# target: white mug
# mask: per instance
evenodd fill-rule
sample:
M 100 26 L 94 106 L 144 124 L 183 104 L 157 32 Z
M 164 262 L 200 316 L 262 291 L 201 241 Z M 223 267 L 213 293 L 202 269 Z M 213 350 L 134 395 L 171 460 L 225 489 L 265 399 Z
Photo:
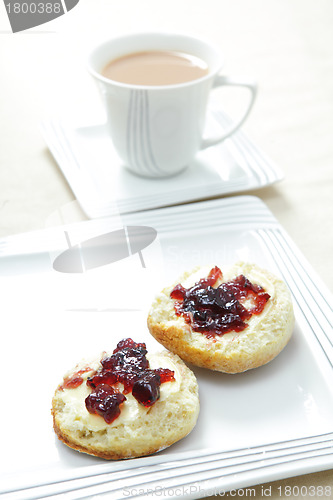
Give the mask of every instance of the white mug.
M 254 82 L 220 75 L 223 59 L 218 49 L 209 43 L 198 38 L 182 34 L 150 32 L 125 35 L 106 41 L 94 49 L 89 58 L 88 69 L 96 80 L 102 94 L 106 110 L 108 126 L 114 146 L 120 158 L 131 171 L 141 176 L 157 178 L 173 175 L 183 170 L 194 158 L 198 151 L 219 143 L 236 131 L 247 117 L 254 103 L 257 88 Z M 109 62 L 125 55 L 152 50 L 157 51 L 175 51 L 191 54 L 205 61 L 208 66 L 208 74 L 198 79 L 178 84 L 153 86 L 149 85 L 133 85 L 111 80 L 103 76 L 101 72 Z M 241 118 L 226 131 L 215 137 L 203 138 L 210 91 L 214 88 L 225 85 L 248 87 L 251 93 L 249 103 Z

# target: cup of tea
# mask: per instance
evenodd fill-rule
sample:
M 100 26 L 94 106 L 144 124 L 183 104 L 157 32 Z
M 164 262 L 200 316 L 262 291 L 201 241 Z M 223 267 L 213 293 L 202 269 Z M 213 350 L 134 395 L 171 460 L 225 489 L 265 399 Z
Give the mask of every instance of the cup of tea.
M 218 49 L 208 42 L 195 37 L 180 33 L 146 32 L 120 36 L 103 42 L 91 52 L 88 62 L 88 69 L 96 81 L 101 92 L 106 111 L 108 127 L 114 147 L 126 167 L 136 174 L 147 177 L 158 178 L 174 175 L 186 168 L 200 150 L 218 144 L 235 132 L 242 124 L 248 115 L 254 103 L 257 87 L 253 81 L 222 75 L 223 57 Z M 250 92 L 249 102 L 240 119 L 227 130 L 214 137 L 203 137 L 205 126 L 209 97 L 212 89 L 226 85 L 246 87 Z

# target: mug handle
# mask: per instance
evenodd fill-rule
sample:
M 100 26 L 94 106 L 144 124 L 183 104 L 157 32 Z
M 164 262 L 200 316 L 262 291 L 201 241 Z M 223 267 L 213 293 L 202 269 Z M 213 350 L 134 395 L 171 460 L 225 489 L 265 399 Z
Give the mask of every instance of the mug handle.
M 251 96 L 250 101 L 247 108 L 242 116 L 237 123 L 235 123 L 225 132 L 214 137 L 204 138 L 202 139 L 201 148 L 199 149 L 205 149 L 211 146 L 218 144 L 231 135 L 242 125 L 248 116 L 253 106 L 256 97 L 257 91 L 257 84 L 254 82 L 221 75 L 217 75 L 214 81 L 212 89 L 222 86 L 226 85 L 233 86 L 239 86 L 248 88 L 251 92 Z

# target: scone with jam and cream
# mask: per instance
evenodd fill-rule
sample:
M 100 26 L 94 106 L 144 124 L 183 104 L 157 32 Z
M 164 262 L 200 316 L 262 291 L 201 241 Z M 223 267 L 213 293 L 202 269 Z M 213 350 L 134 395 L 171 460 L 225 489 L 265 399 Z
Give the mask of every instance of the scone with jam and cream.
M 239 262 L 228 269 L 221 271 L 219 267 L 199 267 L 189 272 L 185 272 L 177 281 L 163 290 L 156 297 L 150 309 L 148 317 L 148 327 L 152 335 L 169 350 L 177 354 L 184 360 L 198 366 L 227 373 L 237 373 L 261 366 L 269 362 L 281 352 L 291 337 L 294 325 L 294 316 L 291 295 L 285 283 L 278 277 L 254 264 Z
M 166 448 L 186 436 L 195 426 L 199 412 L 198 384 L 193 373 L 178 356 L 166 351 L 156 354 L 148 354 L 145 343 L 137 343 L 128 338 L 119 342 L 111 354 L 103 353 L 100 358 L 82 362 L 66 375 L 56 391 L 52 403 L 53 425 L 58 438 L 71 448 L 106 459 L 125 459 L 148 455 Z

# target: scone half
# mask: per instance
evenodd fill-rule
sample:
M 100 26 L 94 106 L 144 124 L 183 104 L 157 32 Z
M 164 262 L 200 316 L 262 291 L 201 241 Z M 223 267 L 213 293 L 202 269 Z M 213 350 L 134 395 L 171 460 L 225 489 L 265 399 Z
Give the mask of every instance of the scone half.
M 182 315 L 176 315 L 175 308 L 175 300 L 170 297 L 170 293 L 178 283 L 189 289 L 201 279 L 207 277 L 212 266 L 198 267 L 193 270 L 184 273 L 176 282 L 162 290 L 156 297 L 150 309 L 148 317 L 148 328 L 153 337 L 168 349 L 181 357 L 185 361 L 201 367 L 232 374 L 241 372 L 264 365 L 277 356 L 287 344 L 292 334 L 294 326 L 294 316 L 291 296 L 288 288 L 282 280 L 266 270 L 259 267 L 255 264 L 240 262 L 227 269 L 222 268 L 223 278 L 216 283 L 216 287 L 222 283 L 231 281 L 241 274 L 247 277 L 250 282 L 263 288 L 269 295 L 269 299 L 261 313 L 250 317 L 244 330 L 240 331 L 231 331 L 222 335 L 212 335 L 208 336 L 199 331 L 194 331 L 191 325 L 187 323 Z
M 193 373 L 179 357 L 166 351 L 156 354 L 147 354 L 150 368 L 166 368 L 174 372 L 174 380 L 160 384 L 160 398 L 151 407 L 145 407 L 134 398 L 131 392 L 126 393 L 126 401 L 120 405 L 121 409 L 120 415 L 111 423 L 107 423 L 100 415 L 89 413 L 84 402 L 91 391 L 86 382 L 101 366 L 100 357 L 89 361 L 83 361 L 65 375 L 64 380 L 73 378 L 78 372 L 83 381 L 77 388 L 64 388 L 62 383 L 55 392 L 52 402 L 53 425 L 58 438 L 73 449 L 106 459 L 127 459 L 149 455 L 159 451 L 173 444 L 188 435 L 195 425 L 199 414 L 199 402 L 197 381 Z

